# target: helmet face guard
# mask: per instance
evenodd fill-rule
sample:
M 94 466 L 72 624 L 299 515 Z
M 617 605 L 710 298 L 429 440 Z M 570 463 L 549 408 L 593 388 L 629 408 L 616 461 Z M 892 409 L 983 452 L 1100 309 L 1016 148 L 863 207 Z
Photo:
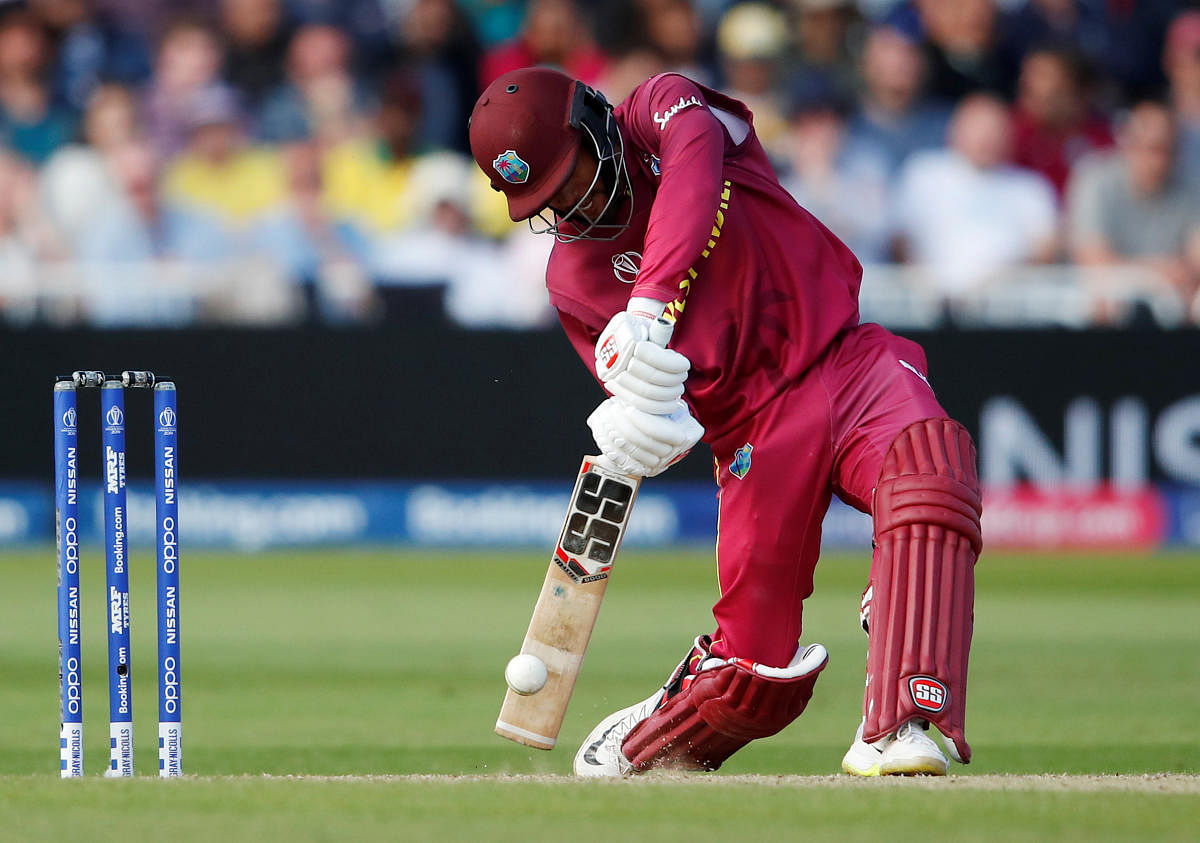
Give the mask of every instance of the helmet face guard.
M 632 188 L 625 157 L 623 138 L 613 116 L 613 108 L 600 93 L 581 82 L 575 81 L 569 117 L 569 125 L 578 131 L 584 144 L 588 144 L 598 162 L 591 184 L 573 208 L 561 213 L 548 207 L 528 219 L 533 233 L 550 233 L 560 242 L 571 242 L 579 240 L 613 240 L 628 228 L 633 214 Z M 581 209 L 598 189 L 608 191 L 607 199 L 601 212 L 593 221 Z M 609 219 L 613 214 L 620 214 L 620 220 Z

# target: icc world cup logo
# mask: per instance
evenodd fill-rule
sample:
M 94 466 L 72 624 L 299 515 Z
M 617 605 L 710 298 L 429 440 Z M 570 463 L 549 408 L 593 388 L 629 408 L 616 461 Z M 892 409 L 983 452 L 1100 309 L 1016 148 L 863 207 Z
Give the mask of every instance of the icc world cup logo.
M 123 423 L 123 413 L 119 407 L 114 404 L 108 411 L 106 415 L 106 421 L 109 426 L 121 426 Z
M 171 408 L 166 406 L 159 415 L 159 425 L 165 428 L 174 428 L 176 423 L 176 412 Z
M 623 283 L 630 284 L 634 283 L 640 270 L 640 266 L 642 259 L 641 253 L 634 251 L 627 251 L 611 257 L 615 277 Z
M 75 429 L 77 425 L 77 412 L 75 408 L 69 408 L 63 415 L 62 419 L 64 428 Z

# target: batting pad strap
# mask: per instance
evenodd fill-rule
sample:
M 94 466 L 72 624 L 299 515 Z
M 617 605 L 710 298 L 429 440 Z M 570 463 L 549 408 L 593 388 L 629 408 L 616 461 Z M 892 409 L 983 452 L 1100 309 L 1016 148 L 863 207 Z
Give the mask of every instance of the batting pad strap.
M 967 667 L 973 628 L 974 566 L 982 544 L 980 525 L 981 509 L 973 445 L 964 427 L 949 419 L 930 419 L 911 425 L 899 434 L 886 456 L 874 499 L 875 547 L 871 576 L 869 640 L 863 738 L 869 742 L 879 739 L 914 717 L 928 720 L 951 740 L 964 763 L 970 759 L 970 749 L 964 738 Z
M 981 497 L 978 489 L 954 478 L 934 475 L 910 475 L 879 482 L 875 492 L 876 510 L 879 514 L 876 520 L 876 534 L 905 526 L 921 524 L 942 527 L 967 537 L 978 554 L 982 547 L 980 520 L 982 510 Z
M 692 683 L 633 729 L 622 744 L 622 752 L 637 773 L 656 768 L 715 770 L 729 757 L 752 740 L 775 734 L 799 717 L 811 698 L 817 677 L 828 663 L 828 654 L 821 645 L 813 645 L 806 650 L 793 675 L 787 678 L 768 677 L 756 672 L 754 663 L 732 659 L 723 665 L 705 670 L 695 677 Z

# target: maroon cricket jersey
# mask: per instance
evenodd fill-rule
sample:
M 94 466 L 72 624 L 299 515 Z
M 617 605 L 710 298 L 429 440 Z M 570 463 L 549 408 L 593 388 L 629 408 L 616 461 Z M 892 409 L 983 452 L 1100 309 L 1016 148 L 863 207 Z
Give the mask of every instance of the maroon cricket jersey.
M 594 345 L 601 330 L 633 295 L 669 302 L 678 322 L 670 345 L 693 361 L 685 394 L 709 441 L 738 426 L 803 375 L 839 333 L 859 323 L 857 298 L 863 269 L 851 251 L 782 188 L 751 126 L 752 115 L 745 104 L 675 74 L 661 74 L 643 83 L 615 109 L 633 189 L 633 215 L 630 227 L 615 240 L 555 243 L 547 269 L 548 294 L 572 343 L 591 371 L 594 367 Z M 750 129 L 738 144 L 725 123 L 738 130 L 740 120 Z

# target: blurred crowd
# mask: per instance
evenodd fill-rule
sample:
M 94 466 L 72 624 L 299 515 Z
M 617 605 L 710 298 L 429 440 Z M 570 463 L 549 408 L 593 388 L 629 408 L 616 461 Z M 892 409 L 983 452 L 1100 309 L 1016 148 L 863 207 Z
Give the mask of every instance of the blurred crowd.
M 28 0 L 0 3 L 0 312 L 9 324 L 177 325 L 205 319 L 356 322 L 429 316 L 435 306 L 464 326 L 520 328 L 552 322 L 541 281 L 550 241 L 508 221 L 504 204 L 467 156 L 466 118 L 480 89 L 507 69 L 552 64 L 600 89 L 614 103 L 655 72 L 677 71 L 746 101 L 785 186 L 869 264 L 919 266 L 922 285 L 947 301 L 1000 285 L 1029 266 L 1126 270 L 1077 277 L 1132 279 L 1175 301 L 1185 320 L 1200 321 L 1200 8 L 1169 0 L 295 0 Z M 1115 321 L 1098 306 L 1091 318 Z

